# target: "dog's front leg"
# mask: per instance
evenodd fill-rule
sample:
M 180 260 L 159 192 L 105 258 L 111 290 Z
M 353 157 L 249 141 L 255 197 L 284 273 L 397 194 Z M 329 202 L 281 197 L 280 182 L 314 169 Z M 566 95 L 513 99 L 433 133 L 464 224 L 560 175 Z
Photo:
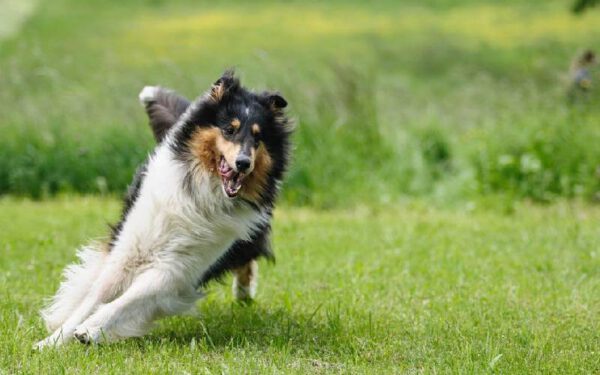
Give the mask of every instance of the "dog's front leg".
M 77 325 L 91 314 L 97 305 L 98 299 L 92 295 L 85 298 L 81 305 L 77 308 L 73 314 L 62 326 L 57 329 L 48 337 L 34 345 L 34 348 L 40 350 L 46 347 L 58 347 L 70 341 Z
M 121 279 L 115 279 L 115 275 L 118 271 L 117 266 L 105 268 L 98 278 L 96 284 L 64 323 L 49 336 L 43 340 L 34 345 L 34 348 L 40 350 L 46 347 L 60 346 L 71 340 L 76 327 L 88 318 L 104 300 L 109 299 L 112 295 L 115 285 Z
M 74 337 L 83 343 L 95 343 L 115 341 L 121 338 L 141 336 L 145 334 L 155 319 L 161 316 L 176 314 L 192 306 L 198 296 L 191 286 L 187 290 L 181 288 L 171 274 L 153 269 L 136 277 L 131 285 L 120 297 L 109 303 L 102 306 L 75 330 Z

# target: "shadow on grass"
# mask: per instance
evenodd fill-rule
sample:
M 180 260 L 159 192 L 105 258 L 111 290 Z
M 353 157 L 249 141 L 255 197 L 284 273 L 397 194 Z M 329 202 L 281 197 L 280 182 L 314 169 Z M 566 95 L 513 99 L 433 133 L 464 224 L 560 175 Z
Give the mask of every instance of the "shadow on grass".
M 362 337 L 370 342 L 372 330 L 371 319 L 353 316 L 354 323 L 348 324 L 344 318 L 345 314 L 339 307 L 320 305 L 312 311 L 301 312 L 285 307 L 273 309 L 265 308 L 258 303 L 248 304 L 229 304 L 209 303 L 201 307 L 199 316 L 187 316 L 164 320 L 151 335 L 137 342 L 141 350 L 160 344 L 175 345 L 183 347 L 197 346 L 211 350 L 218 350 L 251 347 L 261 350 L 267 348 L 287 349 L 291 352 L 306 351 L 324 353 L 353 353 L 360 349 L 357 345 L 357 337 Z

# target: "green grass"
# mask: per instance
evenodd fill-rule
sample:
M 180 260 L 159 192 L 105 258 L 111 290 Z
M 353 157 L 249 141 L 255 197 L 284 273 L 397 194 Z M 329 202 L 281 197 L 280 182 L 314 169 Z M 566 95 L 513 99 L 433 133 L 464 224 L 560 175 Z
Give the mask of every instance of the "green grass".
M 0 192 L 41 197 L 63 192 L 122 192 L 134 169 L 154 145 L 136 95 L 146 83 L 172 87 L 193 98 L 206 89 L 226 67 L 235 66 L 250 87 L 280 89 L 291 104 L 291 114 L 298 121 L 295 158 L 284 197 L 290 204 L 337 207 L 369 201 L 377 204 L 397 201 L 400 195 L 431 195 L 448 200 L 466 199 L 487 193 L 549 201 L 561 196 L 595 198 L 600 190 L 599 166 L 600 144 L 600 89 L 586 102 L 571 107 L 566 101 L 566 73 L 572 57 L 582 48 L 600 49 L 600 12 L 592 10 L 579 17 L 569 12 L 570 1 L 556 0 L 543 2 L 446 0 L 361 2 L 357 1 L 213 2 L 147 0 L 117 1 L 37 0 L 30 17 L 16 8 L 10 32 L 0 43 Z
M 30 346 L 46 334 L 37 313 L 44 298 L 55 292 L 63 266 L 74 259 L 75 248 L 89 239 L 106 233 L 106 223 L 118 218 L 118 203 L 112 199 L 67 197 L 43 202 L 5 198 L 0 203 L 0 373 L 334 373 L 522 373 L 591 374 L 600 372 L 600 298 L 599 209 L 575 203 L 561 203 L 544 207 L 518 203 L 508 215 L 483 200 L 467 206 L 437 207 L 419 201 L 393 206 L 324 211 L 285 207 L 277 210 L 274 241 L 278 257 L 276 265 L 262 263 L 258 301 L 248 307 L 235 304 L 230 293 L 228 278 L 223 285 L 211 284 L 207 298 L 198 304 L 199 315 L 164 319 L 149 336 L 97 348 L 72 344 L 55 351 L 31 352 Z

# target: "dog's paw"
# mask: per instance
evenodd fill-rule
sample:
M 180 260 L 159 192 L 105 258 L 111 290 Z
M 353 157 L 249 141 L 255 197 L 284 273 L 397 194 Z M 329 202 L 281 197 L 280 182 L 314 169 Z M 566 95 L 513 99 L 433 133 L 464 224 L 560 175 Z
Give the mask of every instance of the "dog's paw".
M 83 326 L 78 326 L 72 336 L 81 343 L 84 344 L 92 344 L 99 343 L 103 337 L 101 328 L 90 328 Z
M 79 341 L 80 343 L 85 344 L 90 344 L 91 342 L 90 336 L 89 336 L 87 332 L 75 332 L 74 335 L 75 339 Z
M 49 347 L 54 346 L 53 344 L 48 341 L 48 339 L 45 339 L 38 342 L 32 346 L 32 350 L 37 351 L 41 351 L 46 348 Z
M 60 346 L 64 344 L 64 339 L 63 341 L 62 335 L 58 335 L 58 336 L 54 334 L 38 342 L 32 346 L 32 350 L 39 351 L 43 350 L 47 348 L 52 348 Z
M 251 302 L 254 300 L 256 293 L 256 285 L 243 286 L 238 284 L 234 284 L 233 288 L 233 294 L 237 301 L 247 303 Z
M 138 98 L 139 98 L 140 103 L 144 106 L 149 103 L 156 100 L 156 94 L 160 88 L 157 86 L 145 86 L 139 94 Z

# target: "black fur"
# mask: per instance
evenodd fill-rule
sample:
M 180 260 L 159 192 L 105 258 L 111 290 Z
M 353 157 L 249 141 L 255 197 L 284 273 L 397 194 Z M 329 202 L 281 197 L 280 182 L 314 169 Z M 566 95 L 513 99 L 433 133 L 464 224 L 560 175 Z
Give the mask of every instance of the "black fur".
M 169 90 L 160 89 L 152 102 L 146 103 L 146 110 L 155 139 L 160 143 L 170 128 L 177 122 L 181 123 L 172 135 L 171 147 L 182 162 L 190 162 L 188 142 L 197 128 L 216 126 L 223 131 L 224 137 L 228 137 L 225 130 L 230 124 L 232 118 L 238 118 L 248 124 L 258 123 L 261 128 L 260 137 L 254 138 L 250 131 L 250 126 L 235 134 L 238 142 L 262 142 L 274 162 L 267 178 L 267 187 L 261 196 L 259 202 L 245 202 L 257 210 L 263 210 L 268 213 L 269 222 L 253 233 L 250 241 L 236 241 L 232 246 L 198 281 L 199 286 L 218 278 L 231 269 L 239 267 L 258 257 L 274 258 L 270 240 L 272 211 L 278 194 L 279 186 L 289 162 L 291 125 L 283 110 L 288 104 L 279 94 L 267 92 L 257 94 L 249 91 L 242 87 L 232 71 L 228 71 L 214 84 L 210 95 L 197 100 L 189 110 L 190 101 Z M 144 169 L 137 173 L 126 197 L 123 218 L 135 200 Z M 119 223 L 113 233 L 114 239 L 123 223 Z M 187 189 L 193 189 L 192 178 L 188 184 Z
M 273 207 L 278 193 L 278 185 L 277 181 L 281 181 L 289 163 L 289 155 L 291 147 L 291 140 L 292 126 L 283 109 L 287 106 L 287 102 L 278 93 L 266 92 L 258 94 L 249 91 L 242 87 L 231 71 L 227 71 L 215 84 L 212 88 L 222 86 L 222 97 L 218 100 L 203 100 L 195 104 L 195 109 L 179 120 L 183 122 L 176 132 L 172 145 L 174 152 L 183 161 L 189 160 L 189 154 L 188 141 L 197 128 L 217 126 L 223 131 L 224 137 L 228 137 L 225 132 L 232 118 L 244 119 L 247 124 L 258 123 L 262 128 L 258 141 L 262 142 L 271 156 L 274 162 L 267 180 L 267 188 L 261 196 L 260 206 L 267 207 Z M 235 141 L 248 142 L 255 140 L 250 138 L 250 131 L 249 127 L 235 134 Z M 246 109 L 250 109 L 249 115 L 245 114 Z
M 174 91 L 160 88 L 156 93 L 154 99 L 146 103 L 145 108 L 149 118 L 151 128 L 155 137 L 156 141 L 160 143 L 168 131 L 175 123 L 179 117 L 183 114 L 190 104 L 189 100 L 175 93 Z
M 260 257 L 265 257 L 270 260 L 274 260 L 274 256 L 272 251 L 270 238 L 271 228 L 270 222 L 257 230 L 252 236 L 250 241 L 236 241 L 220 259 L 210 267 L 200 279 L 197 286 L 202 286 L 215 279 L 220 279 L 223 275 L 226 272 L 244 265 L 251 261 Z
M 125 195 L 121 216 L 119 222 L 115 225 L 111 227 L 111 236 L 109 246 L 109 250 L 112 249 L 117 238 L 122 229 L 125 220 L 129 212 L 133 206 L 139 195 L 140 190 L 144 175 L 147 171 L 148 159 L 137 168 L 132 182 L 129 186 Z

